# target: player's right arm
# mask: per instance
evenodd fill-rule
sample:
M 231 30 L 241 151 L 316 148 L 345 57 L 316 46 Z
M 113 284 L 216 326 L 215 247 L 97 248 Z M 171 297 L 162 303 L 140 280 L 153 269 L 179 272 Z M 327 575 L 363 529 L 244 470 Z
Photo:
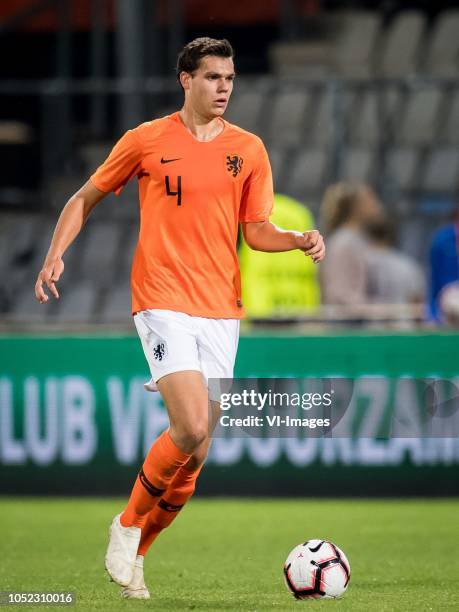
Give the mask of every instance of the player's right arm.
M 35 293 L 37 300 L 41 303 L 47 302 L 49 298 L 45 291 L 45 284 L 54 298 L 60 298 L 55 284 L 63 273 L 64 265 L 62 258 L 67 249 L 77 236 L 83 227 L 89 215 L 94 208 L 107 194 L 97 188 L 91 181 L 87 181 L 68 201 L 60 215 L 52 239 L 51 244 L 35 284 Z
M 63 272 L 64 264 L 62 260 L 63 254 L 81 230 L 94 207 L 112 190 L 118 195 L 129 180 L 140 172 L 143 154 L 142 145 L 139 137 L 134 134 L 135 130 L 128 130 L 116 143 L 108 157 L 96 171 L 85 185 L 70 198 L 59 217 L 49 250 L 37 279 L 35 287 L 35 294 L 38 301 L 43 304 L 49 299 L 44 290 L 44 284 L 55 298 L 59 297 L 55 284 Z

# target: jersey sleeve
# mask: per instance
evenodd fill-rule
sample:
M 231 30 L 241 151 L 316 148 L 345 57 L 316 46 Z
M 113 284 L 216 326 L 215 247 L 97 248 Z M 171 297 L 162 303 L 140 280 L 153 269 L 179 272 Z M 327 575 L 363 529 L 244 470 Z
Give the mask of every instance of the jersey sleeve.
M 133 130 L 128 130 L 118 141 L 107 158 L 89 178 L 98 190 L 108 193 L 113 191 L 118 195 L 129 180 L 135 176 L 141 171 L 142 149 L 140 140 L 134 135 Z
M 271 168 L 267 152 L 264 146 L 261 142 L 256 152 L 256 157 L 253 168 L 244 185 L 239 216 L 239 222 L 259 222 L 268 220 L 274 205 L 273 182 Z

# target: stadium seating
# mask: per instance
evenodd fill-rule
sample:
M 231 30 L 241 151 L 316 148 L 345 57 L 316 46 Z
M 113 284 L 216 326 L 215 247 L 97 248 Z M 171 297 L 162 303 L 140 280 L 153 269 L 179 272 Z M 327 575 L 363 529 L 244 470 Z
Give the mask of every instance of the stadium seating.
M 84 280 L 71 283 L 73 284 L 66 283 L 67 290 L 62 294 L 55 317 L 56 322 L 72 321 L 71 322 L 83 323 L 97 313 L 97 304 L 99 289 L 95 283 L 86 279 Z
M 292 43 L 295 71 L 282 73 L 289 60 L 288 42 L 283 41 L 273 52 L 277 74 L 253 77 L 239 76 L 227 115 L 228 120 L 261 136 L 269 150 L 276 190 L 305 201 L 316 216 L 324 187 L 331 181 L 341 178 L 368 182 L 376 185 L 397 219 L 403 220 L 402 241 L 407 251 L 422 255 L 415 245 L 426 244 L 429 232 L 446 218 L 443 210 L 426 213 L 418 204 L 422 198 L 433 195 L 454 202 L 459 181 L 459 83 L 458 78 L 459 30 L 459 10 L 444 11 L 431 24 L 421 11 L 405 10 L 393 16 L 386 24 L 376 12 L 336 12 L 327 40 L 311 42 L 313 53 L 303 41 Z M 81 175 L 61 178 L 49 187 L 51 207 L 32 215 L 0 214 L 0 310 L 18 321 L 76 320 L 124 321 L 129 314 L 130 300 L 128 283 L 131 260 L 138 234 L 138 207 L 135 181 L 127 186 L 121 199 L 111 195 L 95 210 L 84 231 L 65 256 L 66 273 L 62 282 L 62 300 L 40 309 L 32 295 L 35 278 L 48 248 L 57 216 L 65 198 L 99 165 L 110 149 L 110 142 L 85 142 L 76 150 L 81 166 Z M 320 46 L 320 61 L 329 62 L 334 78 L 316 78 L 300 70 L 301 52 L 311 58 Z
M 402 147 L 394 147 L 388 153 L 386 163 L 386 171 L 385 180 L 399 191 L 406 191 L 411 192 L 416 188 L 417 182 L 417 171 L 419 163 L 420 154 L 419 149 Z
M 337 35 L 334 41 L 334 55 L 337 72 L 342 76 L 349 77 L 368 77 L 371 73 L 371 61 L 375 50 L 375 46 L 381 25 L 381 17 L 377 12 L 367 11 L 345 11 L 337 16 Z
M 400 144 L 409 145 L 427 145 L 434 142 L 439 125 L 439 121 L 440 117 L 439 112 L 442 99 L 442 92 L 437 88 L 429 87 L 407 92 L 404 107 L 397 120 L 397 124 L 395 125 L 396 137 Z
M 105 297 L 104 305 L 101 311 L 101 320 L 107 323 L 117 323 L 122 322 L 129 323 L 131 318 L 131 293 L 129 285 L 123 277 L 122 285 L 114 286 L 112 287 Z
M 425 58 L 424 72 L 436 76 L 457 78 L 459 65 L 459 39 L 458 35 L 459 27 L 459 10 L 453 9 L 444 12 L 439 15 L 436 21 L 426 49 Z
M 284 177 L 286 173 L 285 170 L 285 166 L 287 162 L 288 156 L 288 148 L 280 148 L 274 145 L 268 146 L 268 150 L 272 171 L 274 184 L 276 185 L 278 190 L 282 190 L 285 183 Z
M 345 180 L 353 180 L 365 183 L 372 183 L 374 174 L 374 153 L 372 149 L 358 148 L 349 148 L 344 150 L 343 155 L 342 173 Z
M 376 90 L 371 89 L 361 92 L 361 93 L 353 109 L 349 112 L 348 127 L 348 138 L 352 144 L 361 145 L 373 146 L 379 141 L 381 133 L 382 107 L 382 102 L 381 97 Z
M 228 112 L 228 120 L 243 128 L 258 133 L 260 128 L 261 107 L 265 98 L 263 92 L 254 87 L 251 91 L 244 91 L 235 97 Z
M 112 279 L 115 275 L 118 267 L 120 236 L 122 225 L 113 221 L 106 221 L 102 222 L 88 222 L 83 235 L 85 240 L 82 255 L 80 262 L 80 270 L 86 278 L 96 281 L 104 286 L 109 286 Z
M 448 106 L 443 117 L 443 125 L 439 136 L 440 140 L 446 144 L 452 144 L 459 145 L 459 88 L 455 88 L 450 94 Z
M 402 77 L 416 72 L 419 61 L 422 40 L 425 33 L 426 25 L 426 19 L 421 11 L 404 11 L 395 17 L 389 27 L 383 39 L 377 60 L 376 73 L 386 77 Z
M 269 124 L 269 133 L 268 138 L 269 142 L 275 142 L 279 145 L 294 146 L 298 146 L 302 144 L 305 137 L 304 131 L 297 128 L 305 124 L 306 114 L 310 106 L 310 100 L 311 96 L 302 89 L 295 88 L 290 90 L 285 88 L 279 91 L 274 97 Z
M 320 192 L 324 184 L 326 174 L 327 162 L 327 156 L 324 150 L 320 149 L 304 149 L 297 155 L 291 164 L 287 182 L 288 189 L 288 193 L 301 200 L 307 198 L 307 202 L 311 198 L 315 198 L 316 194 Z
M 459 172 L 459 151 L 456 146 L 446 148 L 436 148 L 431 150 L 426 160 L 424 170 L 422 173 L 422 181 L 421 186 L 426 192 L 433 191 L 453 191 L 457 188 Z
M 311 109 L 311 114 L 308 119 L 308 123 L 305 127 L 307 130 L 307 140 L 310 145 L 314 145 L 320 148 L 326 147 L 331 141 L 333 129 L 333 100 L 331 92 L 325 87 L 319 87 L 315 92 L 315 99 Z
M 15 320 L 29 324 L 37 324 L 44 323 L 47 319 L 49 315 L 56 311 L 52 308 L 38 303 L 35 297 L 33 289 L 34 281 L 30 285 L 26 284 L 20 289 L 16 293 L 9 309 L 8 308 L 9 319 Z

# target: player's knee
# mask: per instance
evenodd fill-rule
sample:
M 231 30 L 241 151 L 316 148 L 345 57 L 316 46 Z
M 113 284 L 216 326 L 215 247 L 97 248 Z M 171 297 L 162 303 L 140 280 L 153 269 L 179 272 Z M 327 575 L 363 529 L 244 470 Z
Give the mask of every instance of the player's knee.
M 195 450 L 205 442 L 209 434 L 207 421 L 186 424 L 180 428 L 176 435 L 178 445 L 186 451 L 184 452 L 194 453 Z
M 194 424 L 186 433 L 188 440 L 189 444 L 193 446 L 194 449 L 196 449 L 205 442 L 209 434 L 208 429 L 207 423 L 200 424 Z

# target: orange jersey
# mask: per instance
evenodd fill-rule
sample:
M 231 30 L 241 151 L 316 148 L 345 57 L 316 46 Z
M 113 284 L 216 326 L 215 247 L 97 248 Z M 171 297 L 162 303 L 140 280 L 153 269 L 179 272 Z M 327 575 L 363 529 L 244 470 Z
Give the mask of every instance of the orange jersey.
M 242 318 L 244 314 L 241 299 L 240 275 L 236 249 L 239 222 L 260 222 L 268 219 L 273 207 L 273 188 L 270 164 L 264 145 L 258 137 L 225 121 L 223 131 L 210 142 L 200 142 L 187 130 L 178 112 L 168 116 L 145 123 L 123 135 L 106 160 L 90 178 L 100 191 L 120 193 L 124 185 L 134 176 L 138 177 L 141 221 L 139 239 L 134 257 L 131 276 L 133 313 L 150 308 L 168 309 L 196 316 L 215 318 Z

